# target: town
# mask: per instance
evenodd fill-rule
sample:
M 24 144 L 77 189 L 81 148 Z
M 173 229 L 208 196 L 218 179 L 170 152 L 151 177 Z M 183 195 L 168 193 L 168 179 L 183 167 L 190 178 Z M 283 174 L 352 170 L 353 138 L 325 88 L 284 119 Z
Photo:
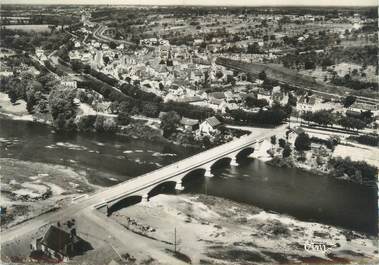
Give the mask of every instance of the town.
M 379 144 L 378 50 L 377 7 L 240 7 L 69 5 L 23 5 L 1 4 L 0 29 L 0 120 L 0 138 L 2 178 L 1 199 L 2 258 L 3 262 L 68 262 L 72 264 L 236 264 L 322 262 L 358 262 L 372 264 L 377 261 L 378 190 Z M 249 160 L 258 160 L 266 167 L 301 174 L 312 174 L 309 181 L 330 181 L 314 185 L 336 185 L 325 196 L 335 191 L 348 193 L 346 185 L 367 194 L 355 205 L 365 205 L 365 212 L 345 213 L 365 215 L 368 220 L 359 220 L 360 224 L 344 223 L 320 212 L 302 213 L 270 207 L 270 203 L 234 200 L 228 195 L 188 192 L 191 182 L 189 176 L 201 174 L 206 184 L 227 161 L 231 173 Z M 306 253 L 302 244 L 307 240 L 323 241 L 333 252 Z M 32 140 L 25 142 L 27 151 L 18 148 L 30 129 L 37 138 L 42 133 L 47 138 L 31 147 Z M 179 243 L 172 243 L 171 229 L 177 221 L 184 235 Z M 89 172 L 101 170 L 114 177 L 97 182 L 89 177 Z M 181 149 L 185 155 L 153 148 L 151 142 L 171 150 Z M 126 150 L 120 139 L 127 139 L 126 145 L 142 143 L 132 150 Z M 136 173 L 131 173 L 123 159 L 133 161 Z M 308 233 L 314 234 L 300 242 L 293 239 Z M 271 239 L 269 246 L 258 240 L 261 236 Z M 235 212 L 226 214 L 221 204 L 228 206 Z M 49 152 L 58 158 L 49 158 L 39 148 Z M 115 176 L 124 173 L 129 175 L 126 180 Z M 148 155 L 159 160 L 143 161 Z M 100 160 L 115 164 L 106 167 Z M 84 150 L 89 157 L 80 158 Z M 299 218 L 282 217 L 281 213 Z M 127 244 L 134 239 L 134 247 Z M 20 174 L 21 168 L 29 172 Z M 168 196 L 180 192 L 184 195 Z M 27 155 L 17 155 L 16 150 Z

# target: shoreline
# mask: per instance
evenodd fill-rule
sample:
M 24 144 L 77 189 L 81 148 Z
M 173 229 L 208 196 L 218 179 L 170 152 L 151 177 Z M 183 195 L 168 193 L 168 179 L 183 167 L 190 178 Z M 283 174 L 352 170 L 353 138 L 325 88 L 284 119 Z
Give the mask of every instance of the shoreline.
M 7 208 L 6 214 L 2 216 L 1 229 L 3 231 L 8 229 L 28 220 L 32 219 L 49 212 L 54 211 L 63 207 L 79 196 L 103 189 L 104 187 L 90 183 L 85 173 L 72 167 L 54 164 L 27 161 L 11 158 L 0 158 L 1 174 L 1 179 L 2 183 L 1 188 L 2 197 L 1 206 Z
M 317 176 L 322 176 L 326 174 L 330 177 L 330 169 L 325 170 L 317 168 L 310 164 L 293 163 L 293 161 L 289 161 L 281 157 L 281 155 L 277 155 L 273 157 L 268 154 L 267 152 L 270 148 L 267 147 L 265 151 L 261 151 L 258 155 L 254 153 L 248 157 L 250 157 L 258 160 L 268 165 L 275 167 L 281 168 L 281 167 L 297 169 Z M 198 145 L 190 144 L 182 144 L 177 141 L 175 141 L 165 138 L 159 134 L 157 129 L 153 129 L 148 125 L 142 125 L 141 127 L 137 120 L 137 122 L 131 126 L 135 127 L 137 126 L 140 128 L 134 133 L 123 133 L 122 130 L 126 128 L 124 127 L 114 134 L 121 136 L 131 139 L 135 139 L 158 142 L 162 143 L 171 144 L 182 147 L 187 148 L 200 148 L 200 150 L 204 150 L 204 147 Z M 19 115 L 11 113 L 3 112 L 0 107 L 0 118 L 2 118 L 17 121 L 21 121 L 34 122 L 42 125 L 46 125 L 50 126 L 54 129 L 50 121 L 45 120 L 41 119 L 37 119 L 30 114 L 24 115 Z M 149 128 L 149 130 L 155 130 L 157 133 L 152 136 L 148 136 L 143 128 Z M 345 181 L 356 183 L 346 178 L 336 178 Z M 98 132 L 92 132 L 96 134 Z M 365 183 L 360 185 L 366 185 Z
M 161 242 L 171 242 L 172 226 L 176 227 L 180 244 L 179 251 L 196 263 L 200 262 L 231 262 L 228 264 L 234 264 L 244 260 L 244 256 L 256 261 L 280 263 L 284 261 L 289 262 L 305 262 L 313 258 L 319 262 L 336 261 L 341 258 L 353 263 L 360 261 L 375 261 L 375 238 L 361 233 L 338 227 L 309 221 L 301 221 L 289 215 L 266 211 L 253 205 L 235 202 L 231 200 L 208 195 L 189 194 L 171 195 L 160 194 L 154 197 L 146 204 L 139 204 L 118 210 L 110 218 L 127 230 L 142 236 L 147 240 L 153 240 Z M 308 242 L 323 242 L 329 251 L 307 251 L 304 246 Z

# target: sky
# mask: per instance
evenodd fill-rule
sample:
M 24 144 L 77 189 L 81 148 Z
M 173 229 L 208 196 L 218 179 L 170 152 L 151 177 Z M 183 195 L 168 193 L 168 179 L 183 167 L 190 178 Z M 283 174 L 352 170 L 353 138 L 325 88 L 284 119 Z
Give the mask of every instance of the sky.
M 123 5 L 121 4 L 133 5 L 137 4 L 144 5 L 211 5 L 215 6 L 220 5 L 243 6 L 276 6 L 274 5 L 283 6 L 294 5 L 317 6 L 375 6 L 378 4 L 378 0 L 58 0 L 0 0 L 0 4 L 106 4 Z

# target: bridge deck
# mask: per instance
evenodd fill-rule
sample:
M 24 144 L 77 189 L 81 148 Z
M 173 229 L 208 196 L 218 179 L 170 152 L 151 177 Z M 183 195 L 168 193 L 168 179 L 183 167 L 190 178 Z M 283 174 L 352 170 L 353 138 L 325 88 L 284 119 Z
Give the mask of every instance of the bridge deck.
M 258 142 L 264 141 L 262 139 L 258 139 L 254 136 L 246 135 L 238 139 L 213 148 L 164 167 L 118 184 L 111 187 L 114 191 L 113 196 L 103 199 L 105 200 L 94 207 L 99 208 L 111 202 L 131 195 L 146 188 L 155 186 L 160 183 L 167 181 L 176 176 L 181 174 L 186 173 L 220 159 L 238 151 L 248 147 Z

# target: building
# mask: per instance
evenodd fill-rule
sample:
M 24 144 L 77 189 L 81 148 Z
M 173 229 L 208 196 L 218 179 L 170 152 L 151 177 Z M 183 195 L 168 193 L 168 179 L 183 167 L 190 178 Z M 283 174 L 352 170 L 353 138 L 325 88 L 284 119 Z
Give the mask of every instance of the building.
M 61 84 L 67 88 L 73 88 L 73 89 L 77 88 L 77 81 L 73 80 L 69 78 L 64 78 L 61 80 Z
M 199 121 L 195 119 L 191 119 L 183 117 L 181 118 L 180 124 L 183 126 L 184 130 L 189 131 L 194 131 L 198 129 L 199 129 Z
M 200 124 L 199 129 L 200 133 L 203 134 L 207 134 L 209 135 L 215 133 L 222 125 L 222 124 L 215 116 L 211 116 L 213 117 L 208 118 L 203 122 Z
M 49 228 L 43 237 L 37 239 L 31 246 L 32 250 L 39 252 L 43 255 L 56 260 L 67 262 L 70 258 L 83 251 L 83 243 L 86 242 L 76 235 L 76 229 L 74 224 L 70 222 L 70 228 L 67 232 L 58 222 L 57 226 L 53 225 L 49 227 Z

